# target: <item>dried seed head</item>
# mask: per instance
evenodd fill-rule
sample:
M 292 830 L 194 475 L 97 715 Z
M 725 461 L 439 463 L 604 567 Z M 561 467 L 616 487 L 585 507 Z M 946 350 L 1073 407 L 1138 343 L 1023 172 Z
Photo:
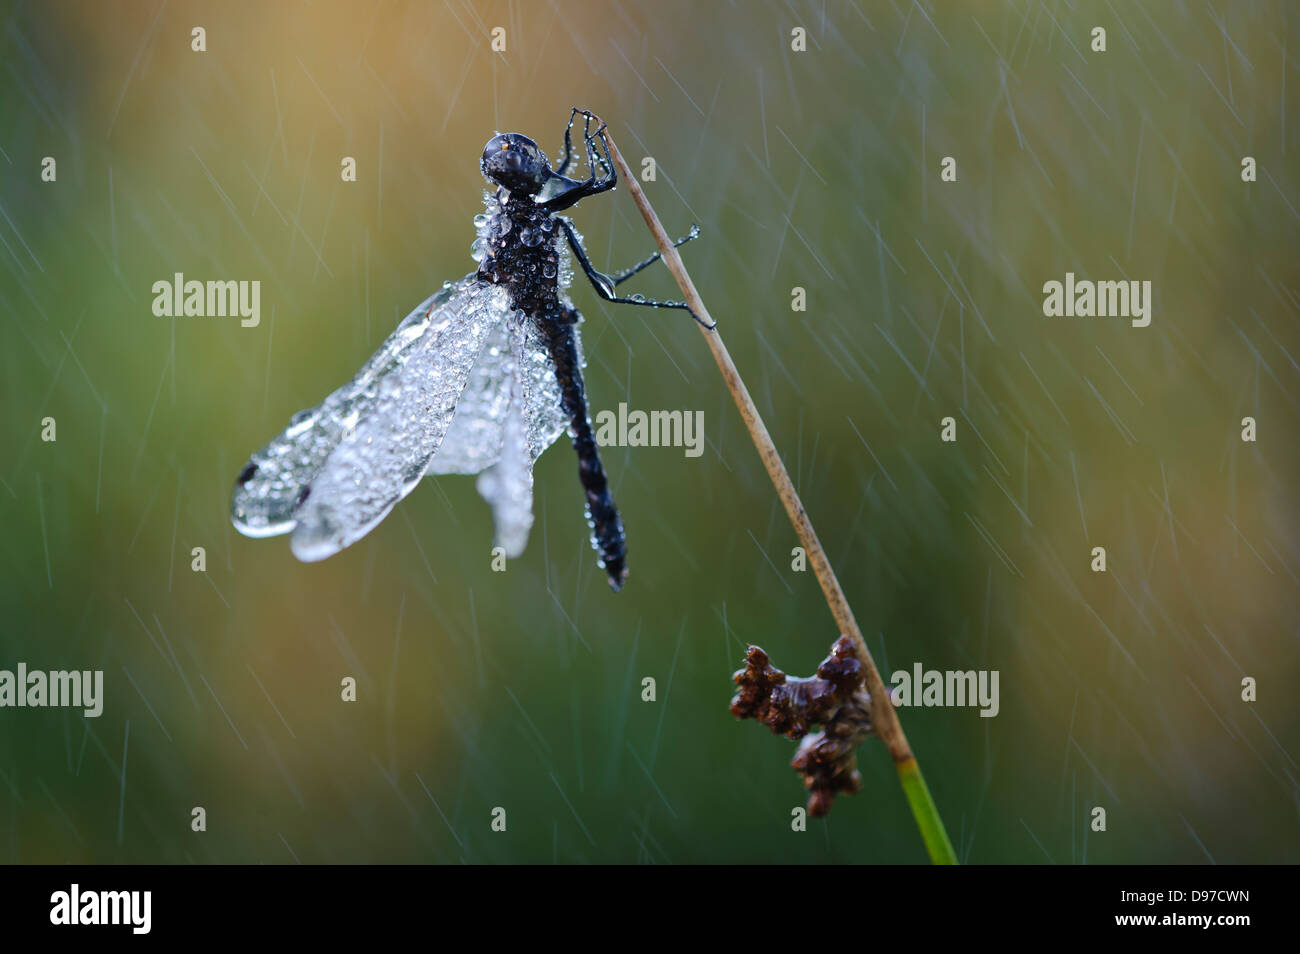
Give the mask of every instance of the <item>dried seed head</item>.
M 750 646 L 746 654 L 746 667 L 732 676 L 739 689 L 731 704 L 731 712 L 739 718 L 753 718 L 769 726 L 775 733 L 802 740 L 792 764 L 809 790 L 808 812 L 815 817 L 826 816 L 837 793 L 853 794 L 860 790 L 861 779 L 856 767 L 855 748 L 871 731 L 870 698 L 864 687 L 864 668 L 849 637 L 841 635 L 817 670 L 817 675 L 809 678 L 791 677 L 771 665 L 768 655 L 758 646 Z M 807 735 L 812 725 L 821 725 L 821 731 Z

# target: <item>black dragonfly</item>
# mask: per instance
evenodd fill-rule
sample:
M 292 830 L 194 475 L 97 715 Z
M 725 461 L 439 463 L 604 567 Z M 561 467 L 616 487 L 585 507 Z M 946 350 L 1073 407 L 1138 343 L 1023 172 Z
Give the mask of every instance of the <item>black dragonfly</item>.
M 565 131 L 563 159 L 554 170 L 534 140 L 519 134 L 497 134 L 485 147 L 479 168 L 495 191 L 484 192 L 486 213 L 475 217 L 478 235 L 471 248 L 478 270 L 444 286 L 407 316 L 356 376 L 317 407 L 294 414 L 286 430 L 254 455 L 237 478 L 231 516 L 238 531 L 255 538 L 292 532 L 290 549 L 302 561 L 323 560 L 367 535 L 426 474 L 477 474 L 477 490 L 492 507 L 496 542 L 511 559 L 523 553 L 532 523 L 532 469 L 537 457 L 567 429 L 577 453 L 593 546 L 614 590 L 619 590 L 627 576 L 625 533 L 601 462 L 589 417 L 581 370 L 585 365 L 577 326 L 583 319 L 566 292 L 573 276 L 561 235 L 600 298 L 617 303 L 684 310 L 704 324 L 686 303 L 617 295 L 617 286 L 660 258 L 658 253 L 611 277 L 594 269 L 573 222 L 560 214 L 585 198 L 615 189 L 617 181 L 602 123 L 589 111 L 574 108 Z M 575 160 L 571 128 L 581 114 L 588 178 L 565 177 Z M 677 246 L 699 235 L 694 226 Z

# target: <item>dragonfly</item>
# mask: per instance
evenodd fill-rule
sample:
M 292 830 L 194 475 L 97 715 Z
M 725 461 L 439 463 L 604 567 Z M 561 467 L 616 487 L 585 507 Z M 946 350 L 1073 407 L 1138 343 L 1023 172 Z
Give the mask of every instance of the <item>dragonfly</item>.
M 573 278 L 570 251 L 599 298 L 612 303 L 687 311 L 699 324 L 713 328 L 684 302 L 618 294 L 618 286 L 661 258 L 659 252 L 612 276 L 595 270 L 572 219 L 560 214 L 588 197 L 614 190 L 618 182 L 603 124 L 591 111 L 574 107 L 564 134 L 562 158 L 554 168 L 535 141 L 518 133 L 496 134 L 485 146 L 479 166 L 488 184 L 471 252 L 479 267 L 458 281 L 450 281 L 411 312 L 353 378 L 316 407 L 293 414 L 286 429 L 252 456 L 237 478 L 232 498 L 232 520 L 237 530 L 250 538 L 289 534 L 291 551 L 302 562 L 322 561 L 358 541 L 378 525 L 425 475 L 477 475 L 476 488 L 492 509 L 495 543 L 509 559 L 523 554 L 532 524 L 533 467 L 539 456 L 567 430 L 576 453 L 592 546 L 614 592 L 621 589 L 628 575 L 626 535 L 593 434 L 582 375 L 585 364 L 578 326 L 584 320 L 567 293 Z M 584 117 L 582 135 L 588 174 L 585 179 L 567 177 L 570 167 L 581 168 L 572 142 L 575 118 Z M 699 236 L 695 225 L 675 246 Z

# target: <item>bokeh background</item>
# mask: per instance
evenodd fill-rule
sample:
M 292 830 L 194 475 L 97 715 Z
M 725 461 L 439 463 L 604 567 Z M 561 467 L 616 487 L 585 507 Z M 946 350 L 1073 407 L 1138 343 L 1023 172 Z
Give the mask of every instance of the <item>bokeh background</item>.
M 709 444 L 700 459 L 671 448 L 606 448 L 605 457 L 629 533 L 631 580 L 613 596 L 588 545 L 572 451 L 558 443 L 537 465 L 537 522 L 525 556 L 492 573 L 490 516 L 467 477 L 429 480 L 364 541 L 319 566 L 298 564 L 283 539 L 245 540 L 229 525 L 228 493 L 248 454 L 351 375 L 411 306 L 469 268 L 482 145 L 496 130 L 527 132 L 554 155 L 572 104 L 602 112 L 634 166 L 653 155 L 659 178 L 644 187 L 672 233 L 704 227 L 684 256 L 785 458 L 882 669 L 998 669 L 1002 710 L 907 709 L 901 717 L 962 860 L 987 863 L 1286 862 L 1300 858 L 1296 476 L 1300 306 L 1297 49 L 1286 4 L 1008 3 L 385 3 L 14 3 L 0 12 L 0 667 L 104 669 L 107 705 L 97 721 L 63 709 L 0 710 L 0 862 L 922 862 L 926 856 L 883 746 L 861 749 L 864 790 L 803 833 L 790 831 L 791 809 L 804 803 L 788 742 L 729 715 L 730 675 L 754 641 L 788 672 L 808 675 L 837 636 L 812 574 L 791 571 L 793 535 L 696 329 L 680 314 L 607 306 L 580 286 L 592 408 L 703 410 Z M 1154 282 L 1153 323 L 1043 318 L 1040 287 L 1065 275 Z M 177 272 L 191 279 L 261 280 L 261 323 L 153 316 L 151 285 Z M 612 271 L 648 254 L 652 243 L 623 188 L 575 211 L 597 264 Z M 671 279 L 653 268 L 636 290 L 673 297 Z M 1091 547 L 1107 547 L 1109 573 L 1090 573 Z M 342 677 L 358 679 L 359 701 L 340 702 Z M 1107 808 L 1108 831 L 1089 831 L 1092 806 Z M 359 182 L 340 181 L 342 157 L 357 158 Z M 956 418 L 959 441 L 939 441 L 942 417 Z M 191 807 L 207 809 L 207 833 L 190 831 Z M 957 158 L 958 182 L 940 181 L 942 157 Z M 1258 443 L 1239 439 L 1245 415 L 1258 419 Z M 1258 182 L 1240 180 L 1244 155 L 1257 158 Z M 1258 680 L 1258 702 L 1241 701 L 1242 677 Z M 1106 53 L 1089 50 L 1096 25 L 1108 28 Z M 57 159 L 57 182 L 39 180 L 44 156 Z M 657 679 L 658 701 L 640 701 L 643 677 Z M 807 312 L 791 311 L 792 287 L 807 289 Z M 44 416 L 57 419 L 57 442 L 39 439 Z M 207 53 L 190 50 L 193 27 L 206 28 Z M 508 831 L 490 831 L 495 806 L 507 808 Z M 807 29 L 807 52 L 791 51 L 793 27 Z

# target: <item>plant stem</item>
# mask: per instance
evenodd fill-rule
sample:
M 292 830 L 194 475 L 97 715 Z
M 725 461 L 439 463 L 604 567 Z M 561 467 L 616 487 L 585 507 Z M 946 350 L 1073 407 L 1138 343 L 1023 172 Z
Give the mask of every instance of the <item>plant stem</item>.
M 931 859 L 936 864 L 957 864 L 957 858 L 915 757 L 896 762 L 896 768 L 907 799 Z
M 698 324 L 711 352 L 818 579 L 829 608 L 842 634 L 850 636 L 865 669 L 867 689 L 872 699 L 872 724 L 893 758 L 911 811 L 915 818 L 932 861 L 937 864 L 956 864 L 955 854 L 882 679 L 851 610 L 795 488 L 754 403 L 716 328 L 709 331 Z M 675 247 L 607 129 L 605 134 L 610 154 L 656 242 L 664 262 L 681 289 L 687 303 L 708 325 L 713 322 Z

